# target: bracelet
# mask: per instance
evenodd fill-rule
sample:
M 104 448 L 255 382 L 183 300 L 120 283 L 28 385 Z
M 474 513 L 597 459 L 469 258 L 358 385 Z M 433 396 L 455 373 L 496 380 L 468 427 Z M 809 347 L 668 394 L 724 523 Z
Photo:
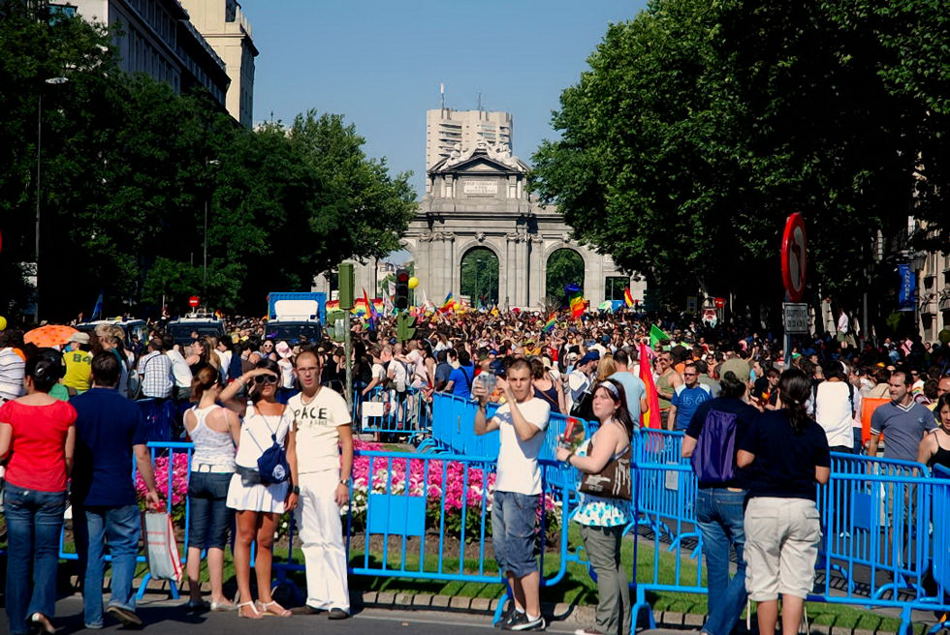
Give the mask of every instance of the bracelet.
M 298 495 L 300 494 L 300 490 L 299 486 L 295 485 L 294 487 L 293 485 L 292 492 L 293 494 Z
M 349 480 L 347 479 L 340 479 L 339 482 L 340 485 L 349 486 Z
M 569 465 L 570 465 L 570 461 L 571 459 L 575 454 L 575 450 L 572 450 L 565 459 L 565 461 L 563 461 Z

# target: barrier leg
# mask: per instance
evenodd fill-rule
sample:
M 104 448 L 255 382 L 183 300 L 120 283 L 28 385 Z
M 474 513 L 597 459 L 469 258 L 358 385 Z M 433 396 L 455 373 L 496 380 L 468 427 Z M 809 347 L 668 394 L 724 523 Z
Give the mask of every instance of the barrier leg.
M 642 610 L 646 612 L 647 621 L 647 628 L 651 630 L 656 628 L 656 624 L 651 605 L 647 602 L 644 589 L 638 585 L 636 591 L 636 601 L 632 608 L 631 631 L 631 635 L 635 634 Z
M 136 601 L 141 600 L 147 590 L 148 584 L 151 578 L 150 572 L 146 572 L 146 573 L 143 577 L 135 596 Z
M 505 612 L 505 606 L 509 601 L 514 602 L 513 597 L 506 581 L 505 586 L 505 594 L 500 598 L 495 610 L 492 620 L 493 625 L 498 623 L 501 619 Z

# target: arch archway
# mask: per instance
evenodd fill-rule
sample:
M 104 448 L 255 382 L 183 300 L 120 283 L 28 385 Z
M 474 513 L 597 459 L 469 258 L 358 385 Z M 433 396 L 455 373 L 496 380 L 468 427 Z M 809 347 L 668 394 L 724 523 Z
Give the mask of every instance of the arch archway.
M 490 306 L 497 304 L 499 296 L 499 263 L 497 255 L 490 249 L 486 247 L 474 247 L 465 252 L 460 262 L 460 293 L 464 296 L 468 296 L 473 307 Z
M 566 247 L 561 247 L 551 252 L 547 259 L 546 265 L 545 294 L 547 301 L 552 304 L 559 305 L 566 303 L 567 299 L 565 291 L 565 287 L 569 285 L 576 285 L 583 292 L 584 287 L 585 269 L 583 257 L 576 250 Z

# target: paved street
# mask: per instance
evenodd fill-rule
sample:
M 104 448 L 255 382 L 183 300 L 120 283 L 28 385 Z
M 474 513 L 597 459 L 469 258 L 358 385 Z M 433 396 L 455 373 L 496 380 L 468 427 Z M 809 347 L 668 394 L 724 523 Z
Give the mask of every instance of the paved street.
M 188 615 L 184 609 L 184 600 L 147 600 L 139 604 L 138 613 L 146 623 L 145 632 L 153 635 L 185 633 L 227 633 L 235 635 L 246 633 L 259 633 L 265 628 L 268 635 L 278 635 L 316 630 L 350 634 L 380 632 L 391 634 L 399 631 L 424 634 L 444 633 L 449 629 L 456 635 L 484 634 L 493 631 L 489 616 L 432 611 L 404 611 L 377 609 L 364 609 L 348 620 L 329 623 L 325 616 L 295 616 L 285 619 L 266 617 L 260 621 L 240 619 L 233 613 L 206 613 L 199 615 Z M 81 610 L 81 596 L 73 595 L 57 602 L 57 626 L 65 627 L 61 633 L 72 633 L 82 629 Z M 548 628 L 548 632 L 572 634 L 577 625 L 556 624 Z M 128 632 L 112 622 L 101 633 Z

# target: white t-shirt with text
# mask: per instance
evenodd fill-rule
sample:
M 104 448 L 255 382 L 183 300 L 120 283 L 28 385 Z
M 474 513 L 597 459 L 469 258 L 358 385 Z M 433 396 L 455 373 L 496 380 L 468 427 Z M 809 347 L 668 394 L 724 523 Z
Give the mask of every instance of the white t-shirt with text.
M 306 402 L 303 393 L 299 393 L 288 400 L 288 407 L 293 417 L 293 428 L 296 432 L 296 449 L 298 473 L 302 474 L 339 468 L 339 435 L 338 426 L 351 424 L 351 417 L 345 399 L 337 392 L 327 387 L 321 387 L 312 400 Z

